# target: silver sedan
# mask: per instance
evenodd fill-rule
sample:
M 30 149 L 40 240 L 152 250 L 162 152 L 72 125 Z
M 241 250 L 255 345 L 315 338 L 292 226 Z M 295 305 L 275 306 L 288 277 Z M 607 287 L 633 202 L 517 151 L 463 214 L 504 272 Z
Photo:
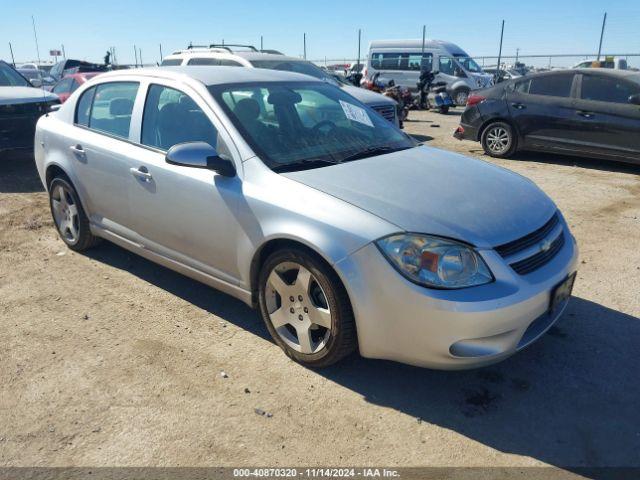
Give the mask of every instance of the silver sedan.
M 225 67 L 124 70 L 102 75 L 80 87 L 58 111 L 42 117 L 37 125 L 35 155 L 38 171 L 49 194 L 53 219 L 63 241 L 73 250 L 82 251 L 104 239 L 214 287 L 258 308 L 274 340 L 292 359 L 311 367 L 329 366 L 357 349 L 365 357 L 389 359 L 432 368 L 468 368 L 499 361 L 534 342 L 560 317 L 570 297 L 577 264 L 577 246 L 564 219 L 552 201 L 529 180 L 491 164 L 420 145 L 368 107 L 340 89 L 307 76 L 283 72 Z

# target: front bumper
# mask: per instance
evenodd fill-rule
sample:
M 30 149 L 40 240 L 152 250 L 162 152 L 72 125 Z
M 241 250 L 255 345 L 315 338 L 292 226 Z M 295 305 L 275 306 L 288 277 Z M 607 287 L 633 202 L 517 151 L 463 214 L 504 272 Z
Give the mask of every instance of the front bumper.
M 424 367 L 439 369 L 460 369 L 477 367 L 497 362 L 528 346 L 548 330 L 557 320 L 566 306 L 566 301 L 550 315 L 548 311 L 552 289 L 576 270 L 578 255 L 577 245 L 564 224 L 565 232 L 570 239 L 552 260 L 537 270 L 526 275 L 516 274 L 495 250 L 478 250 L 495 276 L 495 282 L 481 286 L 457 290 L 438 290 L 425 288 L 408 281 L 394 269 L 373 244 L 369 244 L 335 265 L 347 288 L 355 314 L 360 352 L 364 357 L 387 359 Z

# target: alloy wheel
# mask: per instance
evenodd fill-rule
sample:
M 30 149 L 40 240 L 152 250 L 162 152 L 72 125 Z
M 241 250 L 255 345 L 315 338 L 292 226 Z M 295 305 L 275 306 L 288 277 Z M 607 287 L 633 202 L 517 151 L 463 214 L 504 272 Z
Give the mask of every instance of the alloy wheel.
M 492 153 L 500 155 L 507 151 L 510 145 L 511 141 L 509 133 L 506 129 L 501 126 L 497 126 L 490 129 L 487 133 L 486 139 L 486 143 L 488 147 Z
M 315 354 L 324 348 L 331 335 L 332 327 L 332 314 L 325 293 L 314 275 L 305 267 L 295 262 L 288 261 L 278 264 L 269 274 L 265 291 L 265 297 L 267 310 L 271 324 L 280 338 L 295 351 L 305 354 Z
M 77 206 L 71 193 L 68 189 L 61 185 L 56 185 L 52 193 L 52 207 L 55 224 L 61 234 L 68 242 L 73 243 L 78 241 L 80 232 L 79 215 Z

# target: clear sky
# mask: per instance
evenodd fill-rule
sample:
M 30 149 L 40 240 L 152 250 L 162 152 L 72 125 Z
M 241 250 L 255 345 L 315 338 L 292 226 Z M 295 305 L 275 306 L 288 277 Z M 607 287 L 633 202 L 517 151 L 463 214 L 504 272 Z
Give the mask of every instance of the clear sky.
M 339 0 L 296 1 L 292 0 L 117 0 L 56 2 L 41 0 L 0 0 L 0 59 L 11 60 L 8 43 L 12 43 L 17 62 L 37 58 L 30 15 L 35 16 L 41 59 L 48 58 L 49 50 L 64 45 L 68 57 L 101 62 L 108 47 L 115 46 L 119 63 L 134 63 L 134 45 L 141 47 L 144 63 L 159 61 L 159 43 L 166 54 L 189 43 L 202 44 L 217 42 L 259 44 L 262 34 L 265 48 L 274 48 L 296 57 L 303 53 L 303 32 L 307 33 L 307 59 L 355 58 L 357 51 L 357 29 L 362 28 L 363 53 L 372 39 L 420 38 L 423 24 L 427 25 L 427 37 L 452 41 L 474 56 L 497 55 L 501 19 L 506 20 L 503 52 L 508 55 L 520 47 L 520 54 L 589 53 L 597 50 L 603 12 L 609 12 L 603 50 L 614 53 L 640 53 L 640 0 L 535 0 L 529 1 L 461 0 L 436 2 L 432 0 L 377 1 Z M 629 62 L 637 66 L 640 60 Z

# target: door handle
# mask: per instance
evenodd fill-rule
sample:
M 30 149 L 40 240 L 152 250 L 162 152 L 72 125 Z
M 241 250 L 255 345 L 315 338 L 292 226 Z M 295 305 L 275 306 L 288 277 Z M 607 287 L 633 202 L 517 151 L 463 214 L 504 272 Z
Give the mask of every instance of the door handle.
M 512 107 L 519 110 L 525 109 L 527 107 L 524 104 L 520 103 L 512 103 Z
M 585 111 L 578 111 L 577 114 L 585 118 L 590 119 L 594 117 L 595 116 L 593 113 Z
M 138 168 L 131 167 L 130 170 L 131 174 L 132 174 L 138 178 L 146 182 L 150 182 L 153 178 L 151 174 L 149 173 L 147 168 L 143 166 L 142 166 Z
M 78 156 L 82 157 L 86 156 L 86 154 L 82 146 L 83 145 L 78 144 L 77 145 L 73 145 L 69 147 L 72 152 Z

